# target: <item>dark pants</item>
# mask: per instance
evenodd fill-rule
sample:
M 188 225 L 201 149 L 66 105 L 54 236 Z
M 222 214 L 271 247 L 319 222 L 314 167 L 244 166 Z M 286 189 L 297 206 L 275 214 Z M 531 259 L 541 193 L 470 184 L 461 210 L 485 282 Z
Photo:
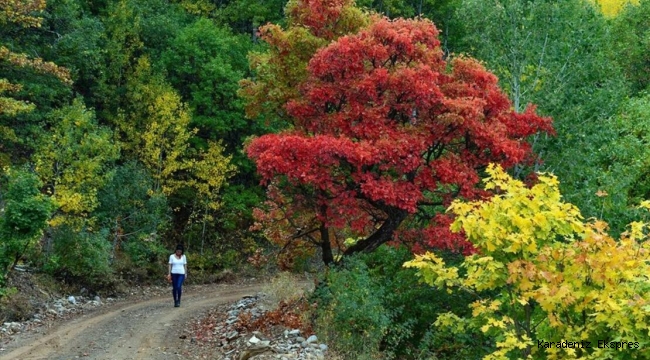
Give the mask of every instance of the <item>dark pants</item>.
M 176 274 L 172 273 L 171 275 L 172 279 L 172 283 L 173 289 L 172 291 L 175 303 L 180 302 L 181 298 L 182 290 L 182 285 L 185 278 L 185 274 Z

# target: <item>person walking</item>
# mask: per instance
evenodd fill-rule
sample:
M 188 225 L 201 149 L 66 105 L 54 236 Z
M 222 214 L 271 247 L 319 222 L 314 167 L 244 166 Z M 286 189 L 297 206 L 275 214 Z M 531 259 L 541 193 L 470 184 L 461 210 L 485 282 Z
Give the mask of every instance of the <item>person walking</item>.
M 173 253 L 169 258 L 168 275 L 168 280 L 171 281 L 173 287 L 172 292 L 174 300 L 174 307 L 179 307 L 181 302 L 182 285 L 188 274 L 187 267 L 187 260 L 184 254 L 184 248 L 182 244 L 177 245 L 174 255 Z

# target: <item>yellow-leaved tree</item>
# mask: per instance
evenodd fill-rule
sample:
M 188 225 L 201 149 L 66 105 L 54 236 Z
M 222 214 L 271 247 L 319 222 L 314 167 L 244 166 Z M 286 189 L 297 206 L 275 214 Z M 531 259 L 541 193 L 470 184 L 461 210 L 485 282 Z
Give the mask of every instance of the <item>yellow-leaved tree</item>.
M 127 82 L 127 100 L 129 104 L 128 109 L 120 114 L 117 123 L 124 149 L 135 154 L 140 161 L 149 169 L 156 183 L 156 191 L 162 191 L 165 195 L 169 195 L 182 186 L 176 174 L 180 172 L 187 172 L 192 166 L 191 162 L 187 161 L 189 148 L 189 140 L 197 131 L 189 128 L 191 118 L 189 111 L 173 88 L 162 79 L 153 74 L 148 58 L 142 57 L 137 62 L 134 72 Z
M 202 208 L 216 210 L 220 204 L 217 198 L 218 192 L 236 169 L 231 163 L 231 156 L 224 155 L 224 149 L 221 143 L 216 141 L 209 141 L 206 149 L 196 149 L 191 146 L 191 138 L 197 134 L 197 129 L 191 128 L 191 112 L 187 105 L 183 103 L 179 94 L 161 78 L 153 73 L 148 58 L 143 57 L 138 60 L 133 74 L 128 80 L 127 87 L 128 109 L 121 114 L 117 121 L 124 148 L 136 156 L 149 170 L 156 183 L 155 191 L 160 191 L 168 196 L 182 188 L 192 188 L 198 193 Z
M 206 235 L 206 227 L 207 223 L 214 220 L 212 214 L 221 207 L 220 195 L 220 191 L 227 181 L 236 171 L 236 166 L 231 163 L 232 156 L 224 156 L 224 148 L 221 142 L 208 141 L 208 149 L 200 152 L 197 160 L 193 161 L 192 173 L 193 178 L 188 181 L 188 185 L 195 189 L 198 195 L 194 207 L 193 213 L 190 217 L 191 221 L 202 222 L 202 230 L 200 252 L 203 253 L 204 246 Z
M 648 224 L 641 222 L 630 223 L 629 230 L 617 240 L 606 234 L 607 226 L 603 221 L 584 222 L 576 206 L 562 201 L 555 176 L 540 174 L 538 183 L 530 188 L 521 182 L 513 179 L 499 167 L 489 166 L 486 187 L 496 193 L 490 200 L 470 202 L 455 201 L 448 210 L 457 216 L 451 231 L 463 232 L 476 248 L 477 254 L 466 257 L 460 268 L 446 265 L 440 257 L 432 253 L 417 256 L 403 266 L 417 269 L 422 281 L 432 286 L 469 292 L 476 295 L 477 300 L 471 304 L 472 318 L 462 318 L 452 313 L 441 314 L 433 325 L 460 333 L 468 330 L 479 330 L 495 339 L 495 351 L 483 359 L 527 358 L 532 359 L 645 359 L 650 357 L 650 243 L 646 242 Z M 642 207 L 650 208 L 650 202 L 645 202 Z
M 93 111 L 85 108 L 81 100 L 77 99 L 69 106 L 54 112 L 54 117 L 58 120 L 56 125 L 51 132 L 43 136 L 34 156 L 34 160 L 37 173 L 43 181 L 58 209 L 49 224 L 55 226 L 65 222 L 69 222 L 74 218 L 84 218 L 94 210 L 98 205 L 97 193 L 110 177 L 110 169 L 115 161 L 119 156 L 119 147 L 113 142 L 113 134 L 111 129 L 97 125 Z
M 220 141 L 207 141 L 207 147 L 199 149 L 192 146 L 192 138 L 199 135 L 197 129 L 192 128 L 192 118 L 190 110 L 175 90 L 159 76 L 154 75 L 148 57 L 141 57 L 137 61 L 133 72 L 127 82 L 127 108 L 123 110 L 116 120 L 123 146 L 127 153 L 145 165 L 155 182 L 153 192 L 169 196 L 184 189 L 192 191 L 196 195 L 188 222 L 203 222 L 203 234 L 201 238 L 201 253 L 205 237 L 206 222 L 213 220 L 212 214 L 220 208 L 219 194 L 229 177 L 235 173 L 236 168 L 231 162 L 232 156 L 224 155 L 224 148 Z

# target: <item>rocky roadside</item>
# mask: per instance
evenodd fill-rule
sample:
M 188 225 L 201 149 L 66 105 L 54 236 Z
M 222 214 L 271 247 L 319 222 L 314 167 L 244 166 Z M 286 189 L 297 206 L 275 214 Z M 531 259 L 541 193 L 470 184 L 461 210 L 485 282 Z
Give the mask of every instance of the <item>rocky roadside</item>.
M 194 358 L 203 359 L 242 360 L 252 359 L 259 360 L 318 360 L 330 358 L 327 345 L 319 341 L 317 336 L 308 330 L 294 328 L 281 324 L 274 324 L 266 321 L 269 313 L 264 304 L 265 294 L 259 293 L 257 295 L 246 297 L 234 303 L 216 308 L 200 317 L 196 317 L 189 322 L 180 338 L 187 339 L 184 352 Z
M 15 321 L 3 323 L 0 327 L 0 340 L 4 337 L 20 333 L 26 331 L 36 330 L 38 333 L 38 328 L 53 320 L 60 319 L 83 313 L 105 304 L 105 302 L 109 304 L 117 300 L 110 297 L 103 301 L 98 295 L 91 298 L 87 298 L 83 296 L 71 296 L 65 298 L 55 299 L 50 302 L 42 304 L 43 307 L 28 320 L 19 322 Z
M 186 323 L 180 335 L 184 347 L 181 351 L 187 358 L 198 359 L 243 360 L 249 359 L 262 360 L 274 359 L 281 360 L 293 360 L 330 359 L 327 345 L 319 341 L 317 336 L 309 329 L 300 329 L 298 315 L 299 311 L 292 308 L 293 304 L 284 304 L 284 313 L 280 311 L 280 316 L 289 319 L 278 319 L 278 310 L 273 316 L 269 316 L 273 311 L 265 294 L 258 293 L 252 296 L 247 296 L 236 302 L 218 306 L 207 312 L 197 314 Z M 56 323 L 83 315 L 110 309 L 111 305 L 115 305 L 125 302 L 136 302 L 169 295 L 169 286 L 135 286 L 123 295 L 103 298 L 85 293 L 81 290 L 79 294 L 69 295 L 49 295 L 47 300 L 40 299 L 37 303 L 32 304 L 35 311 L 31 317 L 24 321 L 6 322 L 0 325 L 0 354 L 12 339 L 25 333 L 43 333 Z M 210 285 L 191 285 L 192 292 L 200 292 Z M 252 283 L 255 279 L 240 280 L 228 286 L 237 287 L 245 283 Z

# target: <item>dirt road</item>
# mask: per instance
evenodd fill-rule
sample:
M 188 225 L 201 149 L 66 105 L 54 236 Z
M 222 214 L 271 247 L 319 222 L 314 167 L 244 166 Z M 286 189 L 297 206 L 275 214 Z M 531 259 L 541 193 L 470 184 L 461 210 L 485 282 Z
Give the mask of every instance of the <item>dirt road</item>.
M 179 338 L 182 333 L 184 323 L 188 321 L 192 315 L 196 315 L 217 305 L 238 300 L 246 295 L 252 295 L 260 291 L 260 285 L 247 285 L 243 286 L 215 286 L 192 293 L 191 289 L 186 289 L 181 307 L 175 309 L 170 296 L 162 297 L 133 303 L 126 302 L 97 311 L 60 324 L 40 334 L 29 333 L 17 338 L 15 342 L 9 344 L 4 351 L 0 352 L 0 359 L 46 359 L 50 360 L 87 359 L 125 360 L 141 359 L 162 360 L 182 358 L 179 352 L 183 340 Z

